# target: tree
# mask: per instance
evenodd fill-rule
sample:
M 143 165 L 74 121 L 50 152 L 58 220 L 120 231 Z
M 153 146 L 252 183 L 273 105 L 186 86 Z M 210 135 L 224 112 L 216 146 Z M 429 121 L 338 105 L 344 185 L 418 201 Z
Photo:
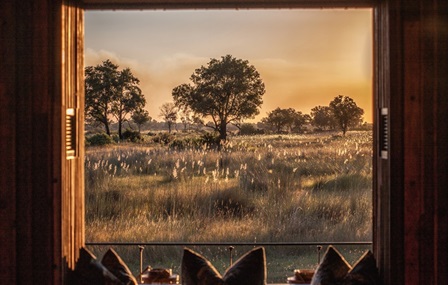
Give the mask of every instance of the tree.
M 358 126 L 362 121 L 362 115 L 364 114 L 364 110 L 357 106 L 353 99 L 347 96 L 338 95 L 334 100 L 330 102 L 330 108 L 337 123 L 339 127 L 342 130 L 344 137 L 349 127 Z
M 206 67 L 202 66 L 193 73 L 190 78 L 192 84 L 181 84 L 173 89 L 172 94 L 177 106 L 188 106 L 194 113 L 203 117 L 210 117 L 213 122 L 213 129 L 218 132 L 221 140 L 225 141 L 227 137 L 227 124 L 233 124 L 237 125 L 245 119 L 252 118 L 259 113 L 259 108 L 262 103 L 262 96 L 265 92 L 264 84 L 254 66 L 250 65 L 248 61 L 234 58 L 230 55 L 225 55 L 220 60 L 212 58 Z
M 112 103 L 115 99 L 117 84 L 118 71 L 117 70 L 118 66 L 113 64 L 110 60 L 106 60 L 101 65 L 85 67 L 85 111 L 86 119 L 93 122 L 97 122 L 104 125 L 106 133 L 110 136 L 110 118 L 112 111 Z
M 288 110 L 286 109 L 282 109 L 278 107 L 272 111 L 267 113 L 268 116 L 262 119 L 261 121 L 266 124 L 272 128 L 277 132 L 275 133 L 281 133 L 282 131 L 291 121 L 291 120 L 287 118 L 289 117 Z
M 277 133 L 281 133 L 282 131 L 291 132 L 303 132 L 303 127 L 309 120 L 309 115 L 305 115 L 301 112 L 291 108 L 285 109 L 281 109 L 279 107 L 268 113 L 268 117 L 262 118 L 262 123 L 266 124 L 272 128 L 276 130 Z
M 193 114 L 191 110 L 190 110 L 188 106 L 182 106 L 184 107 L 180 108 L 178 113 L 180 121 L 182 122 L 184 129 L 184 131 L 188 131 L 186 130 L 190 128 L 189 127 L 193 122 Z
M 160 114 L 159 116 L 164 119 L 168 127 L 169 133 L 171 133 L 172 125 L 176 122 L 177 118 L 177 114 L 178 112 L 177 108 L 174 103 L 170 103 L 172 102 L 168 103 L 164 103 L 160 108 Z
M 137 110 L 132 113 L 131 117 L 132 120 L 138 127 L 139 134 L 141 131 L 141 126 L 150 121 L 151 121 L 151 117 L 149 115 L 148 111 L 143 109 L 144 108 L 141 108 Z
M 332 112 L 330 107 L 328 106 L 317 106 L 312 109 L 311 110 L 311 123 L 315 126 L 317 127 L 325 130 L 334 129 L 336 125 L 335 119 Z
M 136 110 L 143 108 L 146 102 L 143 94 L 138 86 L 139 80 L 134 76 L 129 68 L 119 71 L 117 65 L 113 64 L 110 60 L 106 60 L 96 66 L 88 66 L 85 70 L 85 110 L 86 118 L 91 121 L 98 122 L 104 125 L 107 134 L 110 135 L 110 127 L 111 119 L 115 118 L 118 124 L 120 140 L 122 137 L 122 125 L 130 114 Z
M 144 107 L 146 101 L 142 93 L 140 88 L 138 87 L 139 81 L 132 73 L 129 68 L 127 68 L 119 72 L 117 94 L 117 98 L 112 103 L 112 113 L 118 123 L 118 130 L 119 138 L 122 139 L 122 127 L 123 123 L 127 120 L 128 116 L 135 111 Z
M 310 115 L 306 114 L 301 113 L 303 112 L 297 111 L 293 114 L 293 125 L 292 123 L 291 131 L 297 133 L 303 133 L 304 131 L 304 126 L 309 123 L 311 119 Z

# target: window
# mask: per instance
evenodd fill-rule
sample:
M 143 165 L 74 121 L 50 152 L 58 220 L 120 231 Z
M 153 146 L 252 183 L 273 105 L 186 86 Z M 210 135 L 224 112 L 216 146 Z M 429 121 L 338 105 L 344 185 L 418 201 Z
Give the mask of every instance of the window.
M 174 180 L 183 175 L 183 169 L 188 169 L 184 172 L 190 171 L 188 168 L 192 169 L 191 171 L 199 171 L 198 176 L 197 174 L 198 179 L 202 179 L 209 181 L 208 184 L 202 184 L 197 187 L 192 188 L 199 188 L 203 187 L 207 188 L 209 193 L 217 189 L 218 185 L 223 185 L 225 180 L 229 178 L 232 179 L 238 180 L 240 184 L 242 183 L 248 186 L 249 191 L 251 189 L 255 191 L 264 191 L 270 187 L 272 188 L 276 188 L 273 182 L 272 183 L 273 179 L 267 179 L 265 184 L 256 185 L 256 180 L 260 180 L 260 175 L 249 171 L 245 171 L 245 169 L 237 169 L 242 167 L 244 168 L 247 163 L 242 162 L 237 164 L 237 168 L 233 169 L 228 167 L 228 165 L 224 165 L 224 168 L 220 163 L 220 158 L 216 159 L 212 159 L 213 169 L 210 165 L 204 166 L 198 166 L 197 164 L 204 164 L 203 156 L 199 158 L 195 158 L 187 157 L 187 162 L 185 162 L 185 156 L 171 153 L 169 154 L 177 157 L 173 161 L 167 164 L 169 165 L 168 170 L 168 178 Z M 148 181 L 144 180 L 146 184 L 154 183 L 160 183 L 156 180 L 160 178 L 162 182 L 166 182 L 166 178 L 164 178 L 160 170 L 153 168 L 153 165 L 158 163 L 150 156 L 144 157 L 144 161 L 135 165 L 131 166 L 131 162 L 130 164 L 129 161 L 137 161 L 136 152 L 119 150 L 119 156 L 115 153 L 111 156 L 113 156 L 114 163 L 107 162 L 104 158 L 105 154 L 100 154 L 101 158 L 96 160 L 88 160 L 87 162 L 90 167 L 95 168 L 100 168 L 99 171 L 103 176 L 104 174 L 103 170 L 106 169 L 106 177 L 102 177 L 106 180 L 102 180 L 101 186 L 108 188 L 108 181 L 116 186 L 121 183 L 122 183 L 123 187 L 129 187 L 130 184 L 135 184 L 129 178 L 125 178 L 120 182 L 117 180 L 110 181 L 109 175 L 115 175 L 119 172 L 128 171 L 129 167 L 136 167 L 135 171 L 141 171 L 141 173 L 153 175 Z M 284 139 L 280 139 L 286 143 L 292 144 L 296 144 L 301 147 L 302 154 L 294 156 L 293 159 L 296 159 L 295 163 L 284 167 L 290 172 L 291 176 L 285 179 L 295 180 L 296 170 L 300 167 L 294 167 L 301 164 L 300 159 L 306 160 L 311 150 L 304 145 L 308 144 L 307 138 L 304 137 L 297 140 L 282 138 Z M 247 209 L 241 210 L 240 205 L 245 201 L 241 201 L 237 200 L 243 195 L 235 194 L 227 189 L 224 191 L 217 191 L 216 193 L 222 197 L 224 192 L 226 192 L 226 195 L 237 195 L 230 197 L 230 199 L 215 200 L 217 201 L 221 201 L 222 205 L 218 205 L 222 211 L 220 214 L 224 215 L 229 214 L 234 214 L 235 211 L 244 211 Z M 300 178 L 304 184 L 308 183 L 308 186 L 294 184 L 286 187 L 290 190 L 292 195 L 301 195 L 306 192 L 293 192 L 293 187 L 309 187 L 318 189 L 319 187 L 323 188 L 325 184 L 332 185 L 343 182 L 340 180 L 322 176 L 320 181 L 310 181 L 310 179 L 307 180 L 306 175 Z M 154 226 L 155 230 L 158 226 L 159 227 L 157 231 L 160 236 L 162 236 L 161 240 L 170 240 L 170 235 L 177 233 L 175 229 L 175 223 L 182 224 L 185 228 L 185 222 L 180 222 L 176 220 L 171 224 L 172 220 L 166 219 L 162 224 L 161 228 L 159 224 Z M 92 194 L 87 191 L 87 197 L 89 200 L 89 195 L 96 195 L 101 196 L 104 202 L 109 203 L 115 203 L 117 204 L 123 202 L 124 199 L 122 191 L 116 189 L 114 190 L 100 193 L 100 192 Z M 274 164 L 274 161 L 288 160 L 285 156 L 291 155 L 286 152 L 291 151 L 291 149 L 284 151 L 283 157 L 278 157 L 279 154 L 277 150 L 272 151 L 268 154 L 260 152 L 251 157 L 253 158 L 265 161 L 267 156 L 271 155 L 270 162 L 268 163 Z M 160 207 L 162 210 L 161 216 L 166 215 L 170 218 L 175 218 L 177 210 L 177 213 L 182 212 L 179 210 L 182 206 L 178 201 L 176 205 L 176 203 L 170 204 L 165 207 L 161 206 Z M 139 235 L 135 233 L 143 232 L 140 229 L 146 224 L 148 224 L 148 220 L 143 220 L 133 225 L 126 225 L 129 226 L 126 231 L 121 230 L 121 232 L 125 232 L 132 235 L 132 239 Z M 108 233 L 108 239 L 110 239 L 110 232 L 120 232 L 116 227 L 119 222 L 113 219 L 110 219 L 110 225 L 114 228 L 103 228 L 96 232 L 104 233 Z M 330 89 L 327 91 L 330 95 L 320 103 L 317 101 L 311 102 L 311 107 L 307 108 L 309 109 L 317 105 L 327 105 L 337 94 Z M 265 66 L 264 71 L 260 71 L 261 74 L 269 74 L 271 68 L 275 70 L 275 67 L 280 65 L 275 65 L 275 61 L 272 58 L 280 53 L 282 53 L 277 50 L 271 55 L 271 60 L 268 65 Z M 366 51 L 365 47 L 373 46 L 368 40 L 371 36 L 368 32 L 361 41 L 362 47 L 357 49 L 359 50 Z M 263 144 L 267 146 L 273 144 L 273 141 L 278 143 L 274 147 L 279 148 L 278 139 L 279 135 L 277 133 L 274 138 L 266 143 L 266 141 L 255 142 L 255 144 Z M 186 82 L 193 69 L 199 65 L 203 65 L 207 62 L 199 62 L 190 67 L 189 67 L 184 78 Z M 119 215 L 120 211 L 119 207 L 114 208 L 109 210 L 111 212 L 105 213 L 111 216 L 107 218 L 110 218 Z M 86 51 L 86 58 L 91 61 L 91 58 L 98 54 L 98 49 L 96 54 L 93 50 L 89 50 L 89 44 Z M 362 62 L 370 66 L 371 58 L 368 56 L 369 50 L 367 47 L 367 56 L 364 55 L 360 57 Z M 262 166 L 262 171 L 270 172 L 273 176 L 276 174 L 272 166 L 268 166 L 267 164 Z M 279 203 L 274 206 L 280 208 L 288 209 L 288 208 L 297 210 L 302 207 L 299 206 L 295 207 L 296 208 L 280 203 Z M 365 100 L 370 101 L 371 88 L 365 92 L 363 97 L 359 97 L 359 100 Z M 101 17 L 103 12 L 93 12 L 94 15 L 91 19 L 95 21 L 101 21 Z M 285 14 L 291 14 L 298 11 L 271 11 L 271 13 L 276 14 L 282 14 L 285 19 Z M 156 44 L 152 46 L 149 44 L 145 45 L 146 51 L 144 52 L 150 53 L 154 52 L 153 49 L 155 49 Z M 297 48 L 299 44 L 293 43 L 290 48 L 286 44 L 280 45 L 284 50 Z M 331 17 L 330 15 L 333 15 L 338 13 L 342 13 L 345 11 L 340 11 L 330 10 L 332 11 L 327 11 L 329 15 L 323 17 L 327 19 Z M 272 110 L 278 105 L 271 105 L 272 107 L 261 111 L 260 118 L 267 112 Z M 337 39 L 326 39 L 327 43 L 333 43 L 335 48 L 338 46 Z M 368 67 L 367 68 L 357 72 L 357 74 L 364 72 L 367 72 L 367 76 L 369 81 L 371 75 Z M 215 12 L 207 11 L 203 13 L 205 13 L 207 17 L 216 18 Z M 281 180 L 285 177 L 279 176 L 278 183 L 282 185 L 277 187 L 279 189 L 284 189 L 285 187 L 282 183 L 285 183 Z M 334 74 L 330 75 L 327 75 L 327 77 L 335 77 L 339 75 L 337 70 L 328 70 Z M 360 178 L 360 177 L 355 175 L 356 176 L 347 176 L 341 179 L 350 179 L 353 181 Z M 238 172 L 238 175 L 246 175 L 248 179 L 235 179 L 236 172 Z M 307 254 L 309 259 L 313 259 L 313 263 L 316 261 L 315 252 L 311 254 Z M 371 107 L 371 102 L 363 108 L 367 112 L 374 108 Z M 277 211 L 272 214 L 266 213 L 264 218 L 269 217 L 274 217 L 277 215 Z M 349 159 L 342 156 L 339 158 L 343 158 L 339 164 L 343 165 L 345 160 L 350 163 Z M 178 195 L 181 196 L 174 187 L 164 191 L 169 191 L 174 192 Z M 178 12 L 172 12 L 178 20 L 182 13 Z M 137 16 L 135 12 L 131 13 L 129 12 L 130 17 L 135 19 Z M 298 37 L 295 33 L 294 35 L 287 35 L 291 44 L 291 38 Z M 199 38 L 192 31 L 187 35 L 192 37 Z M 295 239 L 290 237 L 289 238 L 280 240 L 281 241 L 287 241 L 291 242 Z M 256 66 L 262 66 L 263 62 L 260 59 L 260 65 L 255 62 L 250 62 Z M 132 209 L 136 208 L 131 204 L 127 205 L 123 205 L 128 209 L 132 208 Z M 250 50 L 248 53 L 246 49 L 248 56 L 253 56 L 254 50 Z M 256 235 L 255 238 L 258 238 L 258 242 L 263 242 L 263 236 L 258 237 Z M 127 218 L 125 218 L 127 222 L 131 216 L 137 214 L 131 212 Z M 115 55 L 110 53 L 105 57 L 110 56 L 117 58 L 117 60 L 121 60 Z M 305 111 L 300 109 L 303 105 L 299 103 L 296 108 L 300 111 Z M 215 171 L 215 176 L 208 174 L 206 169 L 211 172 L 211 171 Z M 116 41 L 117 34 L 113 34 L 115 35 L 110 37 L 114 41 Z M 157 115 L 159 110 L 155 109 L 151 114 Z M 283 26 L 282 31 L 286 31 L 290 33 L 292 29 L 285 29 Z M 292 103 L 290 102 L 286 102 L 286 105 L 281 107 L 286 108 Z M 140 152 L 140 156 L 144 156 L 149 154 L 150 153 Z M 241 187 L 233 187 L 231 183 L 226 185 L 231 185 L 230 190 L 239 188 Z M 258 17 L 263 12 L 258 11 L 254 13 Z M 123 40 L 129 48 L 129 43 L 133 41 Z M 340 148 L 339 150 L 335 150 L 335 152 L 339 151 L 340 153 L 344 152 L 344 148 Z M 314 35 L 308 34 L 308 40 L 311 40 Z M 269 98 L 267 95 L 264 97 L 266 100 L 271 99 L 272 101 L 272 94 Z M 277 104 L 278 97 L 275 97 L 273 104 Z M 371 12 L 371 10 L 367 9 L 363 11 L 368 13 L 368 16 Z M 118 26 L 113 29 L 113 33 L 117 33 Z M 315 137 L 314 140 L 309 141 L 310 143 L 314 143 L 318 141 Z M 363 142 L 360 141 L 353 144 L 353 147 L 356 147 L 356 145 Z M 278 192 L 275 200 L 279 200 L 278 197 L 282 197 Z M 144 234 L 140 237 L 140 241 L 145 240 Z M 96 236 L 93 240 L 98 241 L 101 237 Z M 142 46 L 142 43 L 134 43 L 135 46 Z M 133 65 L 136 66 L 135 70 L 144 69 L 137 66 L 139 65 Z M 366 184 L 371 184 L 371 175 Z M 235 227 L 234 226 L 235 232 L 240 232 L 241 230 Z M 295 254 L 300 255 L 304 255 L 300 250 Z M 119 25 L 123 25 L 123 21 L 116 21 Z M 219 53 L 216 55 L 212 55 L 207 57 L 219 57 Z M 128 65 L 125 63 L 119 65 L 122 67 L 126 67 Z M 97 203 L 98 207 L 100 207 L 106 203 Z M 251 14 L 251 11 L 245 12 L 240 12 L 238 13 Z M 157 15 L 157 12 L 147 12 L 153 15 Z M 361 44 L 358 42 L 356 43 L 350 42 L 349 46 L 355 44 Z M 172 71 L 167 73 L 172 77 L 174 73 Z M 316 13 L 326 13 L 323 11 L 313 11 Z M 152 38 L 156 43 L 159 42 L 159 39 Z M 282 73 L 282 74 L 292 73 L 292 69 L 287 72 Z M 366 17 L 367 19 L 367 23 L 371 21 L 370 17 Z M 177 241 L 180 239 L 178 238 L 172 238 L 171 240 Z M 129 35 L 129 31 L 136 29 L 135 28 L 128 29 L 127 32 Z M 283 197 L 283 203 L 289 197 Z M 219 229 L 218 225 L 215 229 L 214 227 L 215 233 Z M 217 14 L 225 14 L 226 12 L 221 11 Z M 314 12 L 312 11 L 306 11 L 306 13 L 311 14 Z M 87 30 L 86 34 L 88 40 L 89 31 Z M 293 152 L 297 152 L 301 149 L 294 149 Z M 360 255 L 358 251 L 353 258 L 357 258 L 356 254 Z M 167 14 L 169 12 L 158 12 L 163 14 Z M 140 193 L 143 195 L 149 195 L 149 193 Z M 90 222 L 89 217 L 90 219 L 89 213 L 87 216 L 88 221 Z M 263 230 L 254 230 L 257 232 L 263 232 Z M 272 280 L 276 282 L 280 282 L 283 280 Z M 307 18 L 308 24 L 312 19 Z M 289 62 L 286 59 L 283 63 L 284 64 Z M 264 205 L 268 205 L 266 201 L 263 201 Z M 210 50 L 210 46 L 207 45 L 207 50 Z M 163 223 L 166 225 L 166 229 L 163 228 Z M 331 240 L 338 239 L 334 237 L 329 239 Z M 297 18 L 298 16 L 294 14 L 293 18 Z M 328 68 L 334 67 L 334 63 L 330 66 Z M 216 183 L 211 181 L 216 178 Z M 188 180 L 191 185 L 193 180 Z M 306 232 L 306 227 L 301 233 Z M 225 235 L 230 235 L 228 230 Z M 198 21 L 198 15 L 194 17 Z M 336 90 L 338 90 L 338 87 L 332 87 Z M 365 185 L 365 182 L 361 181 L 361 183 L 361 184 Z M 367 193 L 368 199 L 370 199 L 370 195 Z M 371 229 L 371 223 L 367 226 Z M 289 272 L 280 274 L 283 276 Z M 274 274 L 269 273 L 269 276 L 273 276 Z M 332 35 L 337 34 L 337 32 L 333 32 Z M 169 94 L 170 90 L 168 88 L 168 92 L 164 92 Z M 300 142 L 300 140 L 304 140 L 307 142 Z M 138 197 L 133 198 L 140 201 Z M 199 15 L 201 12 L 194 12 Z M 198 163 L 194 166 L 190 166 L 195 163 Z M 110 23 L 106 25 L 110 28 Z M 279 69 L 281 73 L 284 69 Z M 296 93 L 302 92 L 304 91 L 296 91 Z M 247 148 L 242 151 L 247 152 Z M 179 166 L 175 166 L 178 161 Z M 274 219 L 271 224 L 275 224 Z M 342 16 L 343 17 L 346 21 L 346 16 Z M 89 17 L 87 16 L 87 21 L 89 21 Z M 151 19 L 151 16 L 145 17 Z M 241 26 L 238 26 L 238 29 L 241 29 Z M 104 55 L 107 52 L 102 51 Z M 99 60 L 103 60 L 107 58 L 102 58 Z M 163 65 L 159 65 L 165 67 L 166 63 Z M 208 157 L 209 154 L 203 154 Z M 366 155 L 370 157 L 371 153 Z M 325 91 L 321 91 L 319 92 L 326 93 Z M 149 98 L 153 99 L 150 94 Z M 371 140 L 369 145 L 372 146 Z M 234 202 L 234 204 L 231 203 L 232 199 Z M 369 26 L 366 30 L 370 30 Z M 277 92 L 285 92 L 284 90 Z M 207 176 L 211 179 L 207 180 Z M 333 216 L 333 214 L 329 214 L 329 216 Z M 288 226 L 287 222 L 284 226 Z M 87 241 L 91 241 L 89 237 Z M 116 238 L 112 238 L 113 240 L 117 240 Z M 97 60 L 96 64 L 100 63 Z M 365 117 L 370 117 L 366 114 Z M 245 199 L 250 201 L 250 198 Z M 261 23 L 255 22 L 259 25 Z M 111 154 L 109 152 L 106 156 Z M 97 226 L 104 226 L 104 224 Z M 292 271 L 291 268 L 288 269 L 292 272 Z M 355 101 L 359 102 L 356 98 Z M 357 199 L 352 197 L 353 200 Z M 281 265 L 285 268 L 284 264 Z M 357 12 L 363 12 L 362 10 Z M 320 36 L 324 36 L 321 33 Z M 325 37 L 329 37 L 326 34 Z M 210 44 L 209 40 L 207 44 Z M 164 48 L 170 48 L 165 46 Z M 303 64 L 303 58 L 301 63 Z M 293 81 L 290 78 L 289 81 Z M 345 93 L 343 90 L 341 93 Z M 294 94 L 290 95 L 294 97 Z M 152 152 L 151 155 L 155 155 Z M 218 173 L 222 171 L 222 174 Z M 153 178 L 157 175 L 157 178 Z M 157 199 L 154 196 L 153 199 Z M 265 220 L 261 222 L 267 222 Z M 272 235 L 274 233 L 268 233 Z M 368 241 L 371 238 L 367 238 Z M 227 14 L 225 17 L 228 18 Z M 128 63 L 133 63 L 128 61 Z M 216 165 L 216 160 L 218 162 Z M 176 206 L 178 208 L 176 211 Z M 88 234 L 90 233 L 88 229 Z M 139 240 L 134 240 L 138 242 Z M 169 79 L 172 81 L 172 78 Z M 366 235 L 369 237 L 369 234 Z M 342 34 L 338 34 L 339 36 Z M 253 145 L 249 147 L 253 147 Z M 343 218 L 342 216 L 339 218 Z M 300 223 L 299 221 L 296 223 Z M 315 230 L 314 228 L 311 230 Z M 128 199 L 125 200 L 129 201 Z M 254 224 L 255 227 L 255 221 Z

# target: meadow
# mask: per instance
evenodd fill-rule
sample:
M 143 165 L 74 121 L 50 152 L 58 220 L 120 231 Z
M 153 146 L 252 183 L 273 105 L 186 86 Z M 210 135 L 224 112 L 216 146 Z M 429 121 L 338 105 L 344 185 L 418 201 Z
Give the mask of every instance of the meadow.
M 182 144 L 169 146 L 149 140 L 138 144 L 124 143 L 101 147 L 88 147 L 85 160 L 86 182 L 86 242 L 93 242 L 258 242 L 319 242 L 370 241 L 372 237 L 372 131 L 351 131 L 344 137 L 331 133 L 296 135 L 271 135 L 231 136 L 220 152 L 205 146 Z M 266 247 L 269 283 L 283 282 L 298 268 L 313 268 L 317 262 L 316 246 L 274 246 Z M 144 252 L 145 265 L 156 267 L 167 267 L 178 273 L 183 246 L 147 246 Z M 212 261 L 221 273 L 229 264 L 229 254 L 226 246 L 197 247 L 196 249 Z M 114 247 L 137 275 L 139 258 L 138 247 Z M 350 262 L 354 262 L 369 246 L 340 246 L 341 250 Z M 237 246 L 234 251 L 235 259 L 251 247 Z M 100 257 L 105 247 L 92 246 L 92 250 Z

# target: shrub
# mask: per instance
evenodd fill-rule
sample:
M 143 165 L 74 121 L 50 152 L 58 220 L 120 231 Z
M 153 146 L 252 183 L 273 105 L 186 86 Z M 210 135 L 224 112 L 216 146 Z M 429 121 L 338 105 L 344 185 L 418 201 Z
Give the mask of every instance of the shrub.
M 157 135 L 153 137 L 153 142 L 158 143 L 165 145 L 167 145 L 171 143 L 174 139 L 174 135 L 173 135 L 169 133 L 163 132 L 165 133 L 160 133 Z
M 91 136 L 91 137 L 86 138 L 86 145 L 93 146 L 99 146 L 111 144 L 114 144 L 114 140 L 108 135 L 104 133 L 99 133 L 101 134 L 96 134 Z
M 220 140 L 219 136 L 209 132 L 207 132 L 201 136 L 201 140 L 202 144 L 207 146 L 209 148 L 217 148 L 220 144 Z
M 132 142 L 141 142 L 143 139 L 139 131 L 135 131 L 128 129 L 127 129 L 122 133 L 123 140 L 126 140 Z
M 256 134 L 259 132 L 253 124 L 245 123 L 246 124 L 242 124 L 239 133 L 241 135 L 251 135 Z
M 200 137 L 186 137 L 188 138 L 176 139 L 172 140 L 169 145 L 170 149 L 181 151 L 181 150 L 192 149 L 198 149 L 202 147 L 204 143 L 203 142 Z

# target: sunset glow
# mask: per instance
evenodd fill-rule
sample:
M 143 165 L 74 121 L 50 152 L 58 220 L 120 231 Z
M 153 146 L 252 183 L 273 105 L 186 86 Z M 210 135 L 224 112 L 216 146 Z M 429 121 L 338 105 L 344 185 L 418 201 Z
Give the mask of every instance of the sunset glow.
M 96 65 L 107 59 L 119 65 L 120 70 L 128 66 L 141 81 L 140 86 L 147 101 L 146 108 L 154 119 L 158 120 L 159 108 L 163 103 L 172 101 L 171 90 L 178 85 L 190 82 L 189 78 L 196 68 L 207 64 L 211 58 L 219 58 L 227 54 L 249 61 L 258 71 L 265 84 L 266 90 L 260 115 L 253 121 L 257 121 L 275 108 L 292 108 L 308 114 L 312 108 L 318 105 L 328 105 L 331 100 L 338 95 L 350 96 L 365 111 L 364 120 L 372 123 L 372 9 L 351 9 L 349 10 L 256 10 L 158 11 L 85 11 L 85 66 Z

